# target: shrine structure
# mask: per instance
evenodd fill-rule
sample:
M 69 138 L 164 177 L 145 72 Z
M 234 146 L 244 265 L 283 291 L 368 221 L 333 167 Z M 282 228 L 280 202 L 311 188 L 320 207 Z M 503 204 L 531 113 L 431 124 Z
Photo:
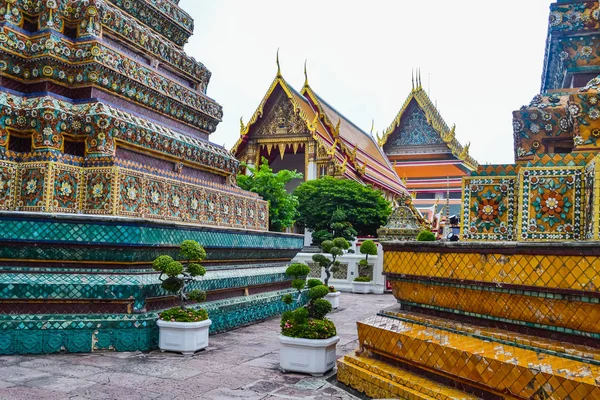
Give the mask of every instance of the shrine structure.
M 435 231 L 440 225 L 440 217 L 459 214 L 461 206 L 462 178 L 477 170 L 478 164 L 469 154 L 469 145 L 464 146 L 460 144 L 455 135 L 455 126 L 448 126 L 422 86 L 419 72 L 412 81 L 412 89 L 398 113 L 388 128 L 383 131 L 381 135 L 377 134 L 378 145 L 382 147 L 385 154 L 393 165 L 396 172 L 405 183 L 413 198 L 412 203 Z
M 92 351 L 102 349 L 124 351 L 153 349 L 157 343 L 156 312 L 177 303 L 163 289 L 150 264 L 160 254 L 178 257 L 178 245 L 184 240 L 196 240 L 207 249 L 207 275 L 195 283 L 193 288 L 207 290 L 212 331 L 225 330 L 279 313 L 285 308 L 280 299 L 290 288 L 284 266 L 303 245 L 302 236 L 268 232 L 268 204 L 257 196 L 234 185 L 239 163 L 227 150 L 208 141 L 223 116 L 221 105 L 206 95 L 211 73 L 205 66 L 184 52 L 183 46 L 193 32 L 193 21 L 175 0 L 87 0 L 0 0 L 0 354 Z
M 541 92 L 531 102 L 513 113 L 515 164 L 481 166 L 463 181 L 461 242 L 385 242 L 384 272 L 400 305 L 358 323 L 359 351 L 338 361 L 338 380 L 375 398 L 548 399 L 600 399 L 600 250 L 598 243 L 600 212 L 600 21 L 599 1 L 559 1 L 551 5 Z
M 267 159 L 274 172 L 282 169 L 297 170 L 304 174 L 304 180 L 310 180 L 325 176 L 341 177 L 358 181 L 381 190 L 388 200 L 402 201 L 408 197 L 408 192 L 400 179 L 372 136 L 362 130 L 334 108 L 315 92 L 309 85 L 305 67 L 305 82 L 300 93 L 288 84 L 283 77 L 277 60 L 278 72 L 255 112 L 247 124 L 241 124 L 240 137 L 231 151 L 237 158 L 252 166 L 258 165 L 263 157 Z M 287 189 L 292 190 L 301 182 L 293 182 Z

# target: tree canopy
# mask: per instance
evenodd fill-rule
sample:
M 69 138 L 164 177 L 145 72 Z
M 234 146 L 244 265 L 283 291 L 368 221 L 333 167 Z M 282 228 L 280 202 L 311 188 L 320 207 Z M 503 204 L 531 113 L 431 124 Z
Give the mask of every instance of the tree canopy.
M 295 171 L 283 170 L 276 173 L 269 167 L 267 159 L 263 157 L 260 167 L 256 168 L 245 165 L 252 175 L 238 175 L 237 179 L 238 187 L 258 194 L 265 200 L 269 202 L 269 229 L 273 231 L 281 231 L 294 225 L 295 220 L 298 215 L 297 209 L 298 203 L 296 196 L 287 192 L 284 186 L 293 179 L 299 179 L 304 178 L 302 174 Z
M 392 210 L 390 203 L 384 198 L 382 193 L 370 186 L 364 185 L 355 181 L 346 179 L 338 179 L 326 176 L 318 179 L 304 182 L 293 191 L 299 202 L 298 208 L 299 216 L 296 222 L 300 225 L 313 231 L 329 230 L 332 216 L 339 208 L 345 213 L 346 221 L 350 223 L 359 235 L 375 235 L 378 228 L 386 224 Z

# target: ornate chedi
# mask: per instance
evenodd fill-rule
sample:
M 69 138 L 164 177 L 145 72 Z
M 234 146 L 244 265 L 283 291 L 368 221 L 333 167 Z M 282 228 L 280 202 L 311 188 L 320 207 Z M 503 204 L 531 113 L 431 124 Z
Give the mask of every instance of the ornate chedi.
M 478 164 L 469 154 L 469 145 L 462 146 L 456 138 L 454 125 L 450 128 L 443 119 L 421 84 L 420 72 L 413 79 L 413 88 L 392 123 L 381 135 L 377 134 L 379 144 L 399 175 L 405 182 L 407 188 L 413 197 L 412 203 L 419 211 L 435 231 L 439 229 L 441 218 L 460 213 L 462 178 L 478 168 Z
M 196 240 L 206 247 L 208 274 L 195 287 L 207 290 L 214 331 L 223 330 L 281 312 L 280 291 L 289 286 L 283 266 L 302 246 L 302 237 L 268 232 L 268 204 L 254 194 L 241 190 L 234 185 L 239 163 L 227 150 L 208 141 L 223 116 L 221 106 L 205 94 L 211 75 L 207 68 L 182 50 L 193 31 L 193 20 L 172 0 L 0 0 L 0 354 L 110 349 L 123 350 L 146 350 L 157 346 L 156 312 L 175 303 L 163 290 L 149 263 L 160 254 L 177 255 L 177 247 L 184 239 Z
M 600 135 L 599 89 L 600 59 L 600 5 L 598 1 L 559 1 L 551 5 L 550 23 L 541 93 L 530 104 L 513 113 L 516 164 L 482 166 L 469 177 L 463 178 L 462 241 L 451 243 L 433 242 L 385 243 L 384 272 L 400 305 L 358 323 L 360 350 L 338 361 L 338 379 L 372 397 L 387 398 L 600 399 L 600 251 L 598 244 L 600 171 L 597 139 Z
M 331 106 L 313 91 L 306 78 L 303 88 L 299 93 L 285 81 L 279 69 L 279 62 L 276 76 L 256 111 L 247 124 L 242 123 L 240 137 L 231 151 L 235 156 L 249 165 L 258 165 L 262 157 L 267 158 L 271 167 L 276 171 L 283 169 L 294 169 L 304 173 L 304 180 L 316 179 L 322 176 L 333 176 L 356 180 L 380 189 L 388 199 L 400 200 L 407 197 L 407 192 L 402 182 L 372 136 L 363 131 Z M 287 189 L 294 189 L 293 185 Z

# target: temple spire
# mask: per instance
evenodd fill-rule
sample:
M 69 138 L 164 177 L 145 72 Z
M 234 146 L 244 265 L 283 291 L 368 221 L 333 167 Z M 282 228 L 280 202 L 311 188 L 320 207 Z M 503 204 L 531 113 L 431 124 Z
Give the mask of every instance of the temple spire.
M 307 61 L 305 58 L 304 67 L 304 74 L 305 78 L 304 87 L 308 87 L 309 86 L 308 82 L 307 69 Z
M 282 76 L 281 73 L 279 58 L 279 47 L 277 50 L 276 56 L 277 72 L 277 76 L 280 77 Z

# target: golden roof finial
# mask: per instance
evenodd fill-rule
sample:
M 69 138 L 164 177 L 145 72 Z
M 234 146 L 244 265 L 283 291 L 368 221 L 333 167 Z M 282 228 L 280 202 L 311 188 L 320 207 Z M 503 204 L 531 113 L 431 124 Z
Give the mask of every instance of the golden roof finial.
M 308 82 L 307 69 L 307 59 L 305 59 L 304 68 L 304 74 L 305 78 L 304 87 L 308 87 L 309 86 Z
M 418 68 L 417 71 L 417 88 L 420 89 L 421 89 L 421 83 L 420 68 Z
M 277 76 L 280 77 L 282 76 L 281 73 L 279 58 L 279 47 L 277 50 L 276 56 L 277 72 Z
M 240 131 L 242 135 L 244 133 L 244 129 L 245 127 L 243 121 L 243 116 L 241 116 L 240 119 Z
M 414 91 L 415 87 L 414 70 L 414 69 L 415 68 L 411 69 L 411 76 L 412 88 Z
M 374 119 L 372 119 L 372 124 L 370 132 L 371 136 L 373 136 L 374 128 Z

